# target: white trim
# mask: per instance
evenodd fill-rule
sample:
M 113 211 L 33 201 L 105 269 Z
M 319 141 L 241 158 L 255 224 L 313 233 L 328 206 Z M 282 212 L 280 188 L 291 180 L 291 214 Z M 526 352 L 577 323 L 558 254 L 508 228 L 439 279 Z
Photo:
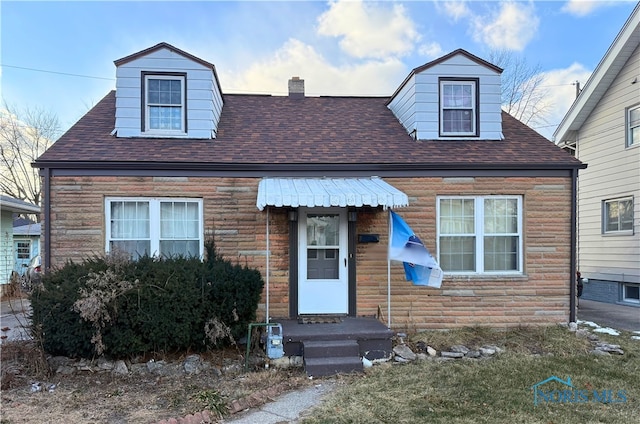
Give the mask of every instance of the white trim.
M 150 241 L 150 250 L 149 255 L 155 256 L 159 255 L 161 238 L 160 229 L 161 222 L 160 217 L 160 204 L 166 202 L 177 202 L 198 203 L 198 227 L 199 257 L 202 258 L 204 253 L 204 232 L 203 209 L 203 200 L 200 198 L 179 198 L 131 197 L 106 197 L 104 205 L 105 211 L 105 252 L 110 253 L 110 242 L 115 240 L 111 238 L 111 208 L 110 206 L 112 202 L 147 202 L 149 205 L 149 237 L 144 239 Z
M 632 303 L 640 303 L 640 299 L 632 298 L 627 297 L 627 288 L 630 287 L 638 288 L 638 285 L 630 284 L 623 284 L 622 291 L 622 295 L 623 299 L 621 299 L 625 302 Z
M 632 130 L 637 128 L 640 134 L 640 117 L 637 121 L 635 126 L 632 126 L 631 115 L 632 112 L 635 111 L 640 115 L 640 104 L 637 104 L 626 109 L 625 126 L 625 148 L 632 148 L 640 146 L 640 135 L 639 135 L 638 139 L 634 140 L 634 143 L 630 144 L 630 142 L 632 139 Z
M 473 136 L 477 134 L 476 112 L 478 107 L 478 99 L 476 98 L 477 86 L 477 81 L 473 80 L 440 80 L 439 87 L 439 115 L 440 135 L 449 137 L 450 136 Z M 455 107 L 453 106 L 445 107 L 444 102 L 444 85 L 452 85 L 471 86 L 471 107 Z M 444 110 L 452 110 L 469 111 L 471 115 L 471 126 L 470 131 L 463 131 L 459 132 L 453 131 L 446 131 L 444 127 Z
M 150 135 L 186 135 L 185 127 L 186 128 L 185 112 L 186 106 L 186 83 L 185 85 L 186 77 L 179 75 L 165 75 L 147 74 L 144 78 L 144 96 L 145 134 Z M 150 104 L 149 99 L 149 80 L 173 80 L 180 81 L 180 91 L 181 102 L 179 105 L 175 104 L 166 104 L 160 103 L 154 104 Z M 180 123 L 181 127 L 179 130 L 169 129 L 151 128 L 150 124 L 151 120 L 149 114 L 150 107 L 180 107 Z
M 634 233 L 633 222 L 634 224 L 634 196 L 627 196 L 623 197 L 603 200 L 602 203 L 601 226 L 603 235 L 633 235 Z M 618 203 L 625 202 L 628 201 L 631 203 L 631 210 L 632 214 L 631 223 L 631 228 L 629 229 L 607 230 L 608 212 L 607 205 L 615 202 Z
M 346 208 L 300 208 L 298 212 L 298 283 L 298 314 L 347 314 L 349 305 L 348 258 L 348 221 Z M 337 245 L 327 245 L 326 248 L 338 248 L 338 279 L 307 279 L 307 250 L 311 245 L 307 243 L 307 215 L 339 215 L 339 237 Z M 305 289 L 308 297 L 303 299 Z
M 436 197 L 436 231 L 437 261 L 442 268 L 440 239 L 442 235 L 441 230 L 440 217 L 441 219 L 440 204 L 441 200 L 448 199 L 462 200 L 466 199 L 470 199 L 474 200 L 474 228 L 473 237 L 475 237 L 475 271 L 452 271 L 442 270 L 449 275 L 521 275 L 523 272 L 524 257 L 523 210 L 523 199 L 521 195 L 454 196 L 446 195 Z M 500 235 L 510 235 L 518 237 L 518 269 L 505 271 L 484 271 L 484 237 L 492 234 L 486 233 L 484 227 L 484 200 L 494 200 L 498 199 L 513 199 L 517 200 L 517 225 L 518 229 L 517 233 L 509 234 L 505 233 Z M 447 233 L 446 236 L 471 236 L 471 234 L 461 233 Z

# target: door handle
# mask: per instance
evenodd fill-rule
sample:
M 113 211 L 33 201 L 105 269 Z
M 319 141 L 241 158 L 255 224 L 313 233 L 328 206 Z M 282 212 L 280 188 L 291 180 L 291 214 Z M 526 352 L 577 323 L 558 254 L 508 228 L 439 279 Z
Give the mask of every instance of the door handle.
M 345 268 L 347 265 L 347 260 L 345 257 L 344 260 Z

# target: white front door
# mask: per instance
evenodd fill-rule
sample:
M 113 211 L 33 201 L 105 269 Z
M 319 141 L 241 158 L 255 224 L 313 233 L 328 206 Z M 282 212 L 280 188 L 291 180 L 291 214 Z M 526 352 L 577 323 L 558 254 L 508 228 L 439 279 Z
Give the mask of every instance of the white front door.
M 299 228 L 298 305 L 298 314 L 348 314 L 348 263 L 347 259 L 348 231 L 346 208 L 316 208 L 312 209 L 300 208 L 298 230 Z

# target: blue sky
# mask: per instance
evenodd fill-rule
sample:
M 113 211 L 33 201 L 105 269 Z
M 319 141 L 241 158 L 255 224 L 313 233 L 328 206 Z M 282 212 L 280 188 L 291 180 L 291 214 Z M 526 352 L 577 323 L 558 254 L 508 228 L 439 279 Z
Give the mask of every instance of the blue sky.
M 0 28 L 1 98 L 13 107 L 43 108 L 56 114 L 65 130 L 115 87 L 115 68 L 113 61 L 164 41 L 216 65 L 223 92 L 287 94 L 287 79 L 295 75 L 305 79 L 307 95 L 391 95 L 412 69 L 461 47 L 485 59 L 493 49 L 510 50 L 544 73 L 551 113 L 547 124 L 536 129 L 549 138 L 575 96 L 574 80 L 584 84 L 611 44 L 636 5 L 636 1 L 577 0 L 563 1 L 253 1 L 148 1 L 106 2 L 92 1 L 40 2 L 3 0 L 0 4 Z

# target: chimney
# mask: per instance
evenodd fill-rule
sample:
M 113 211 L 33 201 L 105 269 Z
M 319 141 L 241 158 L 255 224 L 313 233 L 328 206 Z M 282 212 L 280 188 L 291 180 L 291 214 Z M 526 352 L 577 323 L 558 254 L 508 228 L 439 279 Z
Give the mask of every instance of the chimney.
M 301 99 L 305 97 L 304 80 L 294 75 L 288 82 L 289 98 L 296 99 Z

